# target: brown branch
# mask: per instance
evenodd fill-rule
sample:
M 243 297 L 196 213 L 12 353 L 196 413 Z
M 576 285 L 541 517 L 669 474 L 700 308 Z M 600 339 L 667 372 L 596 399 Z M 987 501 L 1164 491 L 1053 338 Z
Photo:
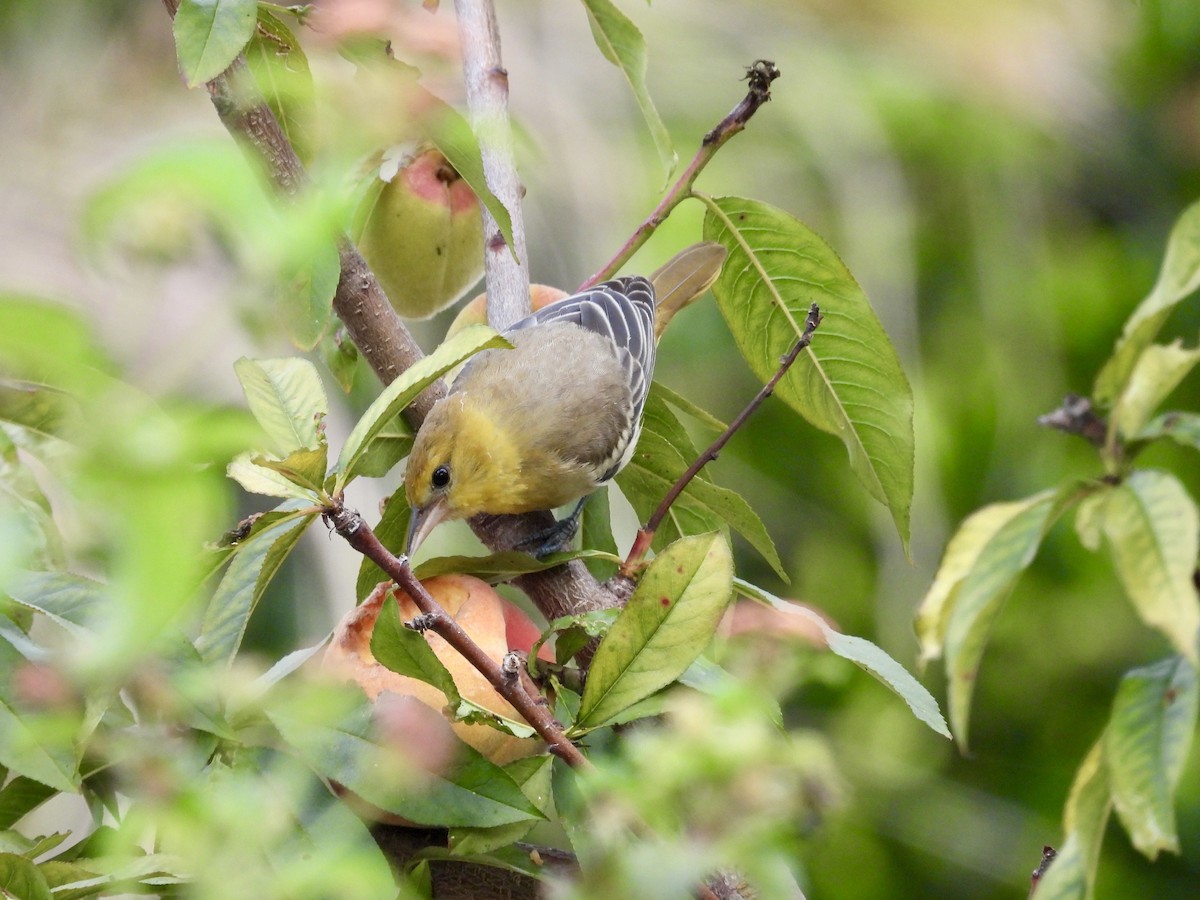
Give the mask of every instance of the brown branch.
M 383 384 L 388 384 L 423 356 L 421 349 L 395 313 L 367 263 L 347 239 L 339 245 L 341 272 L 332 307 Z M 227 71 L 206 85 L 223 124 L 235 139 L 252 149 L 264 165 L 270 178 L 286 196 L 293 196 L 308 184 L 307 174 L 273 114 L 248 74 L 244 58 L 240 54 Z M 581 563 L 575 561 L 566 566 L 522 577 L 516 582 L 547 618 L 618 605 L 619 599 L 597 582 Z M 471 522 L 476 534 L 492 551 L 509 550 L 546 528 L 546 516 L 536 515 L 496 517 Z M 407 422 L 416 430 L 431 407 L 445 393 L 444 385 L 438 380 L 403 412 Z M 162 0 L 169 14 L 174 18 L 179 0 Z
M 670 489 L 638 534 L 626 560 L 622 565 L 620 575 L 631 578 L 649 548 L 657 530 L 673 503 L 704 466 L 715 459 L 726 444 L 773 391 L 803 350 L 809 346 L 822 317 L 817 304 L 813 303 L 810 307 L 803 332 L 785 356 L 781 358 L 779 366 L 771 378 L 715 441 L 704 451 L 696 459 Z
M 483 675 L 497 692 L 513 706 L 546 743 L 550 751 L 576 769 L 590 765 L 581 751 L 566 738 L 563 728 L 544 703 L 536 700 L 527 693 L 520 677 L 520 661 L 506 657 L 503 665 L 492 659 L 441 606 L 428 592 L 414 574 L 406 557 L 397 557 L 385 548 L 358 512 L 346 508 L 338 497 L 323 513 L 324 518 L 350 546 L 379 566 L 413 601 L 422 612 L 421 625 L 439 635 Z
M 579 287 L 580 291 L 614 276 L 620 269 L 649 238 L 679 203 L 691 196 L 694 183 L 701 172 L 725 143 L 742 130 L 761 106 L 770 100 L 770 85 L 781 73 L 770 60 L 758 60 L 747 68 L 745 79 L 749 81 L 749 92 L 703 139 L 699 150 L 688 166 L 647 219 L 642 222 L 613 258 Z
M 479 140 L 484 172 L 488 186 L 510 213 L 514 247 L 508 247 L 497 223 L 488 210 L 483 206 L 483 220 L 488 322 L 496 329 L 503 330 L 530 313 L 528 258 L 521 206 L 523 191 L 515 166 L 512 132 L 508 114 L 508 74 L 502 63 L 499 32 L 492 0 L 454 0 L 462 51 L 467 103 L 473 128 Z

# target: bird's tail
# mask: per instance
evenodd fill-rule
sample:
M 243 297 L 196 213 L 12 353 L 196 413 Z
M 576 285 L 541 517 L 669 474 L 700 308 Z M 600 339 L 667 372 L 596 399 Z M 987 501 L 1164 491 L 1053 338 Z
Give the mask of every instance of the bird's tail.
M 701 242 L 687 247 L 669 260 L 649 277 L 655 291 L 656 302 L 655 339 L 659 338 L 675 314 L 703 294 L 717 278 L 727 255 L 725 247 L 713 242 Z

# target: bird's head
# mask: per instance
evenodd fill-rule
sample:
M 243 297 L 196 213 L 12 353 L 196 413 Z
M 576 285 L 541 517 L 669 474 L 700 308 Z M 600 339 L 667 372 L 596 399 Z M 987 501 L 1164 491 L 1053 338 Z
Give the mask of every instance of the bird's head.
M 483 512 L 504 512 L 506 494 L 512 490 L 520 470 L 520 462 L 512 438 L 503 425 L 470 402 L 468 396 L 462 393 L 449 395 L 433 407 L 419 430 L 408 460 L 405 476 L 405 492 L 412 511 L 409 526 L 406 552 L 411 553 L 440 522 L 468 518 Z

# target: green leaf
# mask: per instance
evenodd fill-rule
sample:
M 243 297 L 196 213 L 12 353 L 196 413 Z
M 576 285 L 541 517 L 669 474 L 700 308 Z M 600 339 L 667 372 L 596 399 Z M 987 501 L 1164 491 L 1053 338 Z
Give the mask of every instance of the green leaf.
M 831 628 L 821 616 L 800 604 L 790 603 L 740 579 L 734 579 L 735 588 L 742 595 L 766 604 L 786 614 L 801 616 L 819 628 L 830 650 L 835 654 L 859 666 L 903 699 L 915 716 L 937 733 L 950 739 L 951 735 L 934 697 L 902 666 L 879 647 L 862 638 L 841 633 Z
M 649 395 L 660 399 L 668 405 L 690 417 L 715 432 L 722 432 L 726 429 L 727 425 L 707 411 L 681 395 L 659 382 L 652 382 Z
M 109 368 L 109 364 L 96 348 L 91 327 L 78 312 L 37 297 L 0 291 L 0 359 L 6 375 L 34 382 L 53 384 L 85 396 L 105 381 L 96 377 L 97 371 Z M 53 340 L 47 340 L 47 335 L 53 335 Z
M 1103 532 L 1108 542 L 1119 578 L 1143 621 L 1164 633 L 1179 652 L 1194 663 L 1197 658 L 1197 634 L 1200 629 L 1200 602 L 1193 580 L 1200 537 L 1200 519 L 1194 502 L 1178 479 L 1165 471 L 1139 470 L 1106 494 L 1103 510 Z
M 1105 753 L 1105 741 L 1102 737 L 1093 747 L 1077 771 L 1064 812 L 1064 840 L 1057 855 L 1039 882 L 1032 896 L 1036 900 L 1080 900 L 1091 895 L 1099 859 L 1099 854 L 1112 804 Z
M 232 663 L 242 641 L 250 617 L 267 586 L 316 515 L 298 513 L 276 523 L 242 543 L 209 603 L 196 644 L 197 651 L 206 663 Z
M 1184 659 L 1176 657 L 1128 672 L 1119 685 L 1105 739 L 1109 776 L 1117 812 L 1135 847 L 1152 860 L 1161 850 L 1180 853 L 1174 813 L 1175 794 L 1192 739 L 1197 717 L 1198 686 L 1195 668 Z
M 281 460 L 259 455 L 250 459 L 253 465 L 273 471 L 283 476 L 292 483 L 308 491 L 310 495 L 317 495 L 321 493 L 326 474 L 327 458 L 327 444 L 321 443 L 316 448 L 294 450 Z
M 24 857 L 9 853 L 0 853 L 0 895 L 25 900 L 54 900 L 45 878 L 32 861 Z
M 411 511 L 402 490 L 397 490 L 388 500 L 384 507 L 381 519 L 374 529 L 374 533 L 385 548 L 394 554 L 403 553 Z M 389 576 L 368 558 L 364 557 L 358 572 L 355 591 L 356 603 L 361 603 L 380 582 L 391 580 Z
M 1137 440 L 1153 440 L 1163 437 L 1167 437 L 1184 446 L 1200 450 L 1200 414 L 1188 412 L 1172 411 L 1156 417 L 1146 424 L 1133 438 Z
M 259 6 L 257 26 L 245 51 L 248 66 L 259 89 L 289 142 L 303 163 L 310 164 L 313 143 L 310 126 L 312 121 L 315 99 L 312 77 L 306 55 L 290 28 L 281 19 Z
M 448 844 L 453 855 L 460 856 L 470 856 L 488 853 L 510 845 L 524 837 L 536 823 L 532 822 L 520 822 L 486 829 L 478 828 L 456 828 L 450 830 Z M 534 806 L 547 815 L 550 811 L 552 764 L 552 758 L 547 755 L 521 759 L 506 766 L 505 770 Z
M 419 580 L 447 574 L 466 574 L 494 584 L 510 581 L 518 576 L 547 570 L 561 565 L 574 559 L 614 561 L 620 562 L 619 558 L 601 551 L 587 550 L 574 550 L 554 553 L 539 559 L 519 551 L 509 551 L 481 557 L 465 556 L 436 557 L 423 562 L 413 569 Z
M 1110 419 L 1110 429 L 1116 429 L 1127 438 L 1136 435 L 1145 425 L 1155 411 L 1200 359 L 1200 349 L 1185 349 L 1179 340 L 1170 345 L 1151 345 L 1142 352 L 1115 404 Z
M 424 635 L 405 627 L 400 619 L 398 602 L 390 595 L 384 602 L 372 631 L 370 643 L 371 654 L 377 662 L 393 672 L 420 680 L 442 691 L 451 706 L 457 706 L 461 698 L 452 676 L 433 651 Z
M 74 792 L 78 789 L 79 777 L 73 761 L 73 756 L 68 747 L 66 753 L 59 742 L 47 739 L 40 733 L 41 729 L 30 728 L 17 710 L 13 709 L 4 699 L 0 697 L 0 763 L 15 773 L 28 777 L 58 791 Z
M 678 159 L 667 130 L 660 117 L 646 86 L 647 57 L 644 38 L 636 26 L 609 0 L 583 0 L 595 42 L 606 59 L 619 68 L 629 84 L 646 123 L 668 180 L 674 172 Z
M 23 776 L 16 776 L 0 790 L 0 830 L 8 829 L 26 815 L 58 792 L 54 788 L 36 780 Z
M 299 262 L 299 269 L 279 285 L 279 296 L 282 315 L 293 343 L 301 350 L 309 351 L 317 346 L 328 328 L 332 315 L 332 303 L 341 275 L 341 261 L 337 246 L 330 242 L 319 244 L 312 253 Z
M 65 630 L 75 635 L 81 635 L 92 626 L 110 600 L 106 587 L 98 582 L 68 573 L 52 572 L 36 572 L 23 575 L 8 586 L 5 591 L 10 599 L 27 608 L 43 614 Z
M 593 493 L 589 498 L 583 509 L 580 525 L 580 546 L 611 555 L 611 560 L 594 559 L 586 561 L 585 565 L 593 578 L 602 583 L 617 573 L 618 548 L 612 530 L 611 522 L 609 488 L 605 486 Z
M 345 393 L 350 393 L 353 387 L 360 360 L 357 347 L 340 326 L 331 334 L 327 334 L 321 342 L 322 357 L 334 378 Z
M 333 493 L 339 493 L 347 483 L 359 474 L 359 467 L 369 444 L 398 414 L 430 384 L 445 372 L 481 350 L 512 346 L 489 326 L 475 325 L 467 328 L 447 340 L 431 354 L 417 362 L 389 384 L 361 417 L 343 446 L 335 470 L 338 476 Z
M 296 449 L 314 449 L 324 442 L 322 423 L 328 412 L 328 404 L 324 389 L 315 366 L 304 358 L 290 358 L 254 360 L 243 357 L 236 362 L 234 367 L 252 413 L 267 434 L 273 452 L 283 458 Z
M 1061 489 L 1046 491 L 1020 501 L 990 505 L 969 516 L 951 540 L 931 588 L 918 609 L 917 627 L 924 661 L 944 653 L 948 680 L 950 721 L 961 748 L 967 747 L 970 703 L 991 625 L 1021 572 L 1031 563 L 1046 532 L 1065 508 L 1077 500 L 1082 490 L 1073 482 Z
M 414 436 L 401 417 L 394 417 L 382 427 L 378 433 L 370 440 L 359 460 L 357 467 L 357 477 L 371 477 L 376 478 L 385 476 L 403 459 L 410 453 L 414 440 Z
M 721 534 L 711 534 L 680 539 L 655 559 L 642 577 L 635 592 L 598 647 L 589 671 L 575 728 L 583 732 L 604 724 L 627 708 L 677 679 L 706 648 L 730 599 L 733 574 L 730 548 Z
M 257 4 L 256 0 L 181 0 L 173 28 L 180 67 L 189 87 L 195 87 L 216 77 L 225 71 L 250 40 L 255 28 Z
M 630 463 L 616 476 L 617 483 L 641 520 L 646 521 L 670 489 L 694 461 L 698 454 L 686 432 L 662 398 L 652 392 L 646 404 L 641 435 Z M 715 485 L 704 476 L 692 480 L 673 504 L 667 518 L 656 534 L 652 545 L 657 551 L 682 536 L 712 531 L 727 525 L 738 531 L 763 557 L 784 582 L 788 579 L 771 537 L 753 508 L 737 493 Z
M 730 255 L 712 289 L 741 354 L 758 377 L 766 382 L 778 369 L 779 361 L 802 335 L 809 306 L 817 302 L 824 318 L 807 352 L 803 353 L 779 384 L 775 393 L 814 426 L 840 438 L 848 450 L 852 470 L 870 494 L 889 508 L 907 554 L 914 468 L 913 395 L 894 349 L 861 287 L 829 246 L 801 222 L 779 209 L 751 200 L 731 197 L 704 200 L 708 206 L 703 237 L 725 245 Z
M 323 776 L 335 780 L 370 803 L 392 813 L 423 825 L 490 827 L 543 817 L 508 774 L 467 746 L 459 748 L 464 762 L 453 770 L 435 776 L 413 771 L 373 734 L 370 706 L 364 705 L 334 724 L 299 707 L 290 711 L 268 710 L 267 715 L 296 754 Z
M 29 382 L 0 379 L 0 421 L 16 425 L 40 435 L 53 437 L 58 436 L 66 422 L 78 418 L 78 404 L 69 394 L 48 385 Z
M 306 502 L 312 504 L 319 503 L 319 496 L 317 492 L 297 482 L 271 467 L 257 464 L 254 460 L 264 460 L 262 456 L 250 450 L 234 458 L 226 468 L 226 474 L 248 492 L 261 495 Z
M 1149 346 L 1175 306 L 1200 287 L 1200 201 L 1186 209 L 1173 228 L 1156 284 L 1127 321 L 1111 357 L 1098 374 L 1092 396 L 1099 404 L 1111 406 L 1122 392 L 1142 352 Z
M 438 114 L 433 116 L 429 136 L 432 142 L 467 184 L 495 221 L 511 253 L 516 256 L 510 212 L 489 188 L 484 171 L 479 141 L 467 120 L 452 107 L 439 103 Z

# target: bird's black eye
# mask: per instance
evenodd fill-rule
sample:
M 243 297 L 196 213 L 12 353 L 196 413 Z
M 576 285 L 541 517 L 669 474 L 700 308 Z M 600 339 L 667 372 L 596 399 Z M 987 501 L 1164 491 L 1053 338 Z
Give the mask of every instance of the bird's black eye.
M 438 489 L 446 487 L 450 483 L 451 475 L 449 467 L 442 465 L 434 469 L 431 476 L 431 483 L 433 487 Z

